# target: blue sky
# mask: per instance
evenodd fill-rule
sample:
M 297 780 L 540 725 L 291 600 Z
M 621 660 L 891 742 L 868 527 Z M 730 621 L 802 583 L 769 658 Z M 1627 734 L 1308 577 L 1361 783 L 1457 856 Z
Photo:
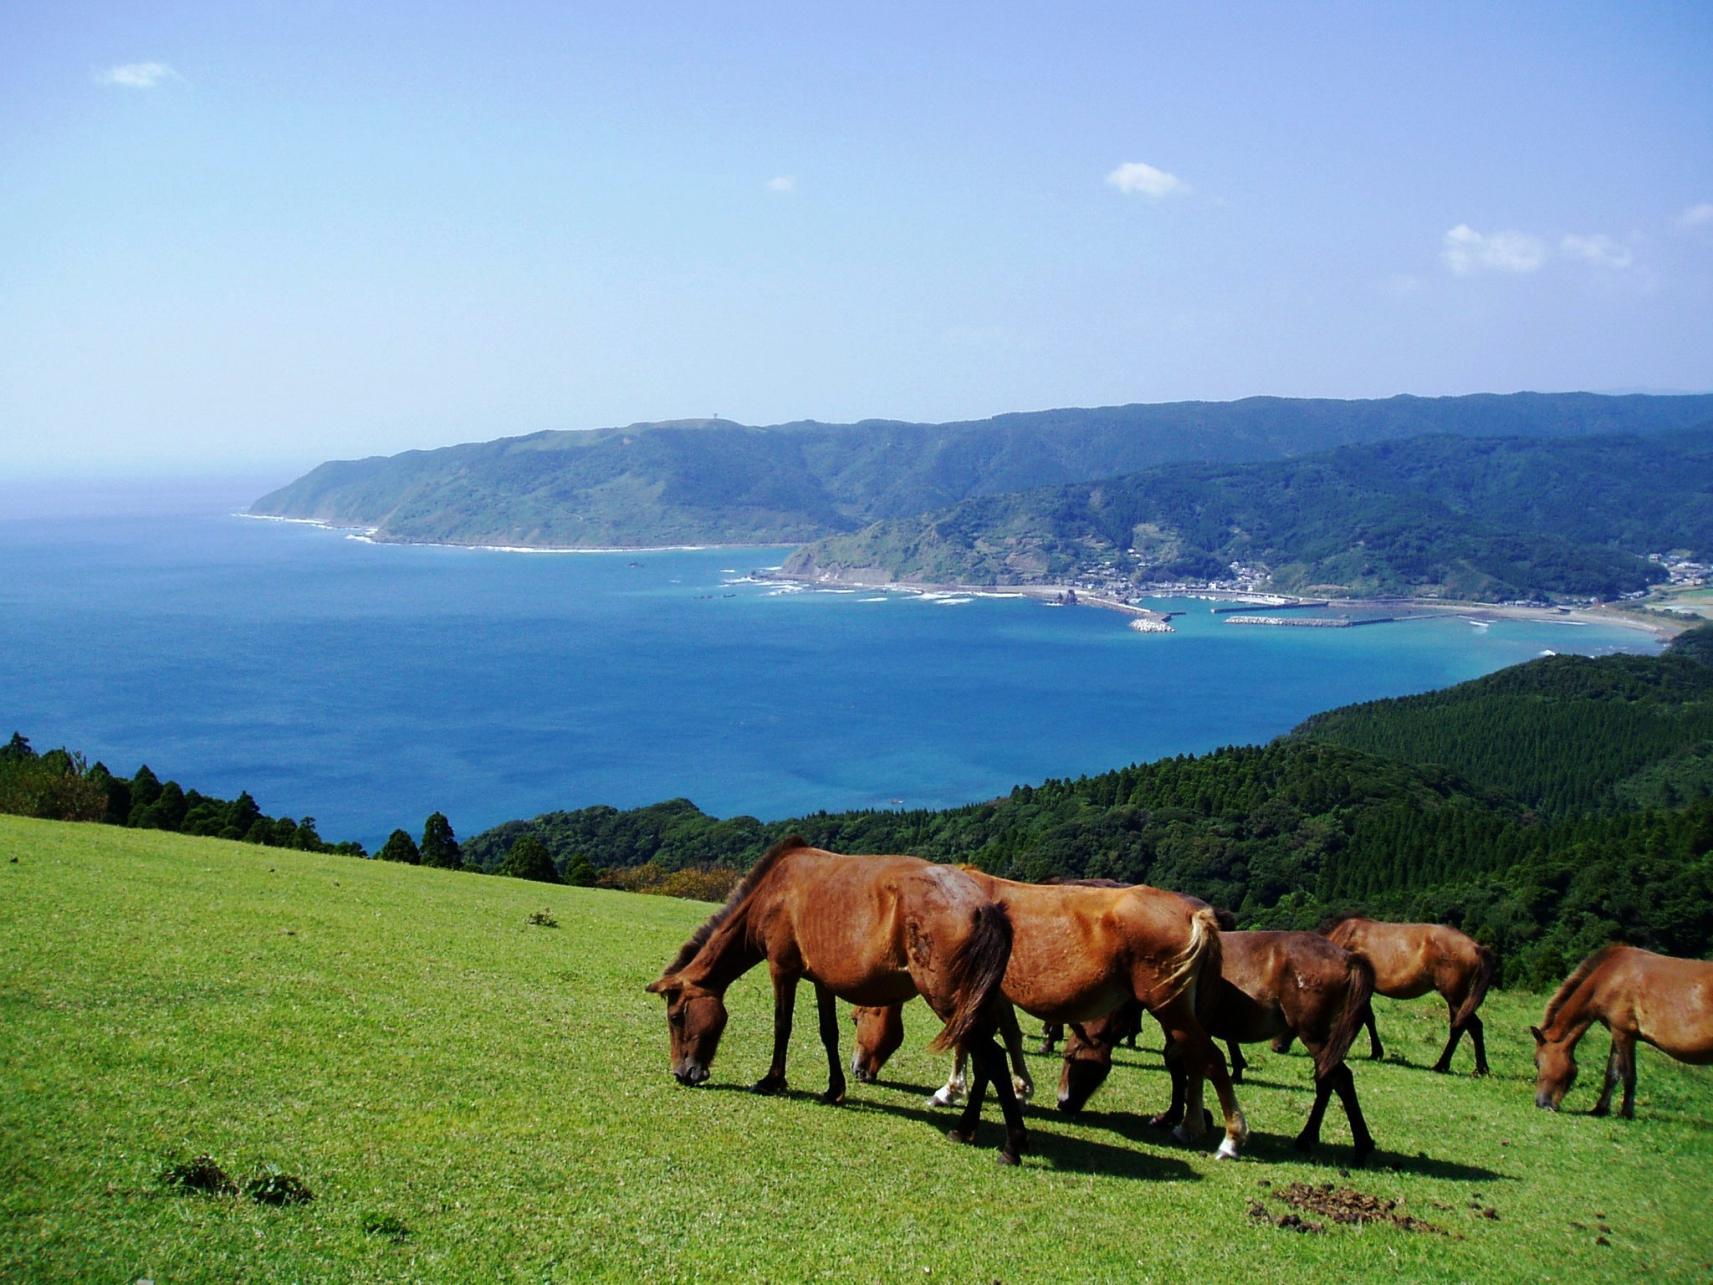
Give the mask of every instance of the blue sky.
M 1704 390 L 1713 385 L 1713 13 L 1707 4 L 1095 6 L 393 4 L 9 4 L 0 43 L 0 451 L 14 477 L 217 470 L 293 475 L 321 460 L 533 431 L 718 413 L 741 420 L 976 417 L 1016 409 L 1258 394 L 1360 396 L 1574 388 Z

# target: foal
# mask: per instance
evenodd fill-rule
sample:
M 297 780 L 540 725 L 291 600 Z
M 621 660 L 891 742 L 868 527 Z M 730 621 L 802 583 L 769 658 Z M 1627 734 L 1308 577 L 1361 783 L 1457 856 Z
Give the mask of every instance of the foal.
M 706 1082 L 727 1018 L 723 997 L 732 982 L 765 959 L 771 973 L 775 1000 L 773 1057 L 768 1073 L 752 1087 L 759 1093 L 776 1093 L 786 1089 L 786 1058 L 798 981 L 805 976 L 814 983 L 829 1080 L 823 1102 L 841 1104 L 846 1087 L 839 1054 L 835 996 L 866 1005 L 897 1004 L 919 993 L 945 1024 L 935 1046 L 968 1048 L 977 1072 L 965 1112 L 951 1136 L 962 1143 L 972 1141 L 986 1084 L 993 1081 L 1007 1125 L 1000 1160 L 1015 1165 L 1027 1142 L 1020 1111 L 993 1035 L 1001 1014 L 1000 984 L 1009 960 L 1013 932 L 1006 913 L 965 871 L 905 856 L 846 856 L 815 849 L 793 836 L 764 853 L 722 908 L 701 926 L 648 990 L 666 999 L 673 1075 L 685 1086 Z
M 1677 958 L 1622 945 L 1610 945 L 1589 955 L 1549 1000 L 1540 1026 L 1530 1028 L 1536 1042 L 1537 1106 L 1557 1111 L 1576 1077 L 1575 1046 L 1595 1020 L 1608 1026 L 1612 1039 L 1602 1091 L 1591 1114 L 1606 1116 L 1615 1085 L 1623 1084 L 1622 1117 L 1634 1118 L 1635 1043 L 1638 1038 L 1689 1064 L 1713 1064 L 1713 963 Z

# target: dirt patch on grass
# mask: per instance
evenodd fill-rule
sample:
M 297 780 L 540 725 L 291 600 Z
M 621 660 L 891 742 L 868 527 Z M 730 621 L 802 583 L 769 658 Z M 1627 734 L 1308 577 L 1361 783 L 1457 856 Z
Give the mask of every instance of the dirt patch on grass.
M 1317 1186 L 1301 1182 L 1295 1182 L 1269 1194 L 1269 1198 L 1287 1205 L 1297 1212 L 1274 1215 L 1259 1201 L 1251 1201 L 1249 1215 L 1282 1228 L 1304 1232 L 1325 1232 L 1325 1223 L 1302 1217 L 1305 1213 L 1335 1223 L 1350 1225 L 1384 1223 L 1409 1231 L 1450 1236 L 1447 1229 L 1402 1211 L 1399 1200 L 1383 1198 L 1327 1182 Z
M 206 1153 L 187 1161 L 173 1165 L 161 1172 L 160 1179 L 164 1184 L 181 1192 L 225 1196 L 237 1195 L 238 1184 Z

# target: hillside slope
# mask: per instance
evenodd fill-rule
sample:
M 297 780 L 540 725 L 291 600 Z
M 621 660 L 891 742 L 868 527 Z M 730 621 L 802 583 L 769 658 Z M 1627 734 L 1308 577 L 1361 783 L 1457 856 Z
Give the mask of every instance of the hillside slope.
M 1240 465 L 1173 464 L 1106 480 L 970 500 L 938 513 L 877 523 L 855 534 L 826 538 L 794 553 L 784 567 L 787 575 L 938 583 L 1006 584 L 1096 575 L 1134 583 L 1228 579 L 1239 565 L 1264 574 L 1267 587 L 1283 591 L 1429 595 L 1488 601 L 1555 593 L 1612 597 L 1663 578 L 1663 572 L 1636 555 L 1682 548 L 1703 556 L 1713 554 L 1713 427 L 1647 436 L 1606 436 L 1563 441 L 1431 437 L 1345 449 L 1293 460 Z
M 1713 419 L 1713 396 L 1658 397 L 1579 394 L 1515 394 L 1351 401 L 1254 398 L 1232 403 L 1181 403 L 1044 411 L 938 425 L 872 420 L 848 426 L 800 422 L 759 429 L 721 420 L 682 421 L 579 432 L 548 432 L 382 458 L 329 462 L 255 502 L 252 513 L 377 528 L 377 539 L 550 547 L 586 547 L 724 543 L 793 543 L 858 528 L 877 519 L 921 513 L 976 496 L 1118 475 L 1173 460 L 1251 461 L 1282 458 L 1348 444 L 1439 433 L 1473 436 L 1565 437 L 1596 433 L 1665 431 Z
M 1713 1229 L 1702 1215 L 1713 1093 L 1707 1075 L 1641 1049 L 1638 1120 L 1596 1120 L 1533 1109 L 1528 1025 L 1541 998 L 1495 994 L 1486 1001 L 1490 1079 L 1425 1074 L 1444 1037 L 1444 1014 L 1427 1004 L 1376 1003 L 1393 1061 L 1355 1064 L 1356 1083 L 1380 1149 L 1370 1170 L 1342 1175 L 1349 1133 L 1334 1109 L 1321 1153 L 1307 1163 L 1289 1144 L 1310 1103 L 1310 1059 L 1256 1048 L 1242 1099 L 1255 1135 L 1242 1165 L 1173 1143 L 1138 1123 L 1168 1093 L 1155 1051 L 1127 1054 L 1089 1112 L 1072 1122 L 1039 1105 L 1029 1111 L 1034 1149 L 1017 1171 L 994 1166 L 992 1113 L 974 1150 L 946 1142 L 943 1117 L 920 1104 L 946 1068 L 924 1048 L 932 1024 L 912 1005 L 906 1042 L 878 1086 L 853 1086 L 842 1110 L 813 1101 L 824 1073 L 809 987 L 800 988 L 790 1094 L 766 1099 L 743 1091 L 769 1060 L 771 994 L 760 969 L 738 983 L 711 1086 L 686 1091 L 668 1076 L 662 1006 L 642 988 L 710 907 L 138 831 L 0 817 L 0 1271 L 5 1280 L 570 1280 L 871 1278 L 1062 1280 L 1069 1252 L 1079 1275 L 1097 1279 L 1201 1276 L 1213 1265 L 1255 1281 L 1362 1278 L 1378 1259 L 1409 1280 L 1472 1280 L 1514 1275 L 1517 1263 L 1550 1263 L 1561 1280 L 1694 1279 L 1713 1254 Z M 1451 1234 L 1333 1225 L 1317 1236 L 1281 1230 L 1247 1212 L 1290 1182 L 1333 1182 L 1395 1201 Z M 164 1167 L 202 1152 L 241 1177 L 269 1164 L 308 1183 L 311 1203 L 274 1209 L 233 1198 L 173 1194 L 158 1178 Z M 1045 1099 L 1057 1062 L 1030 1055 Z M 546 908 L 559 927 L 531 926 L 529 912 Z M 1075 1208 L 1076 1245 L 1066 1248 L 1065 1214 Z

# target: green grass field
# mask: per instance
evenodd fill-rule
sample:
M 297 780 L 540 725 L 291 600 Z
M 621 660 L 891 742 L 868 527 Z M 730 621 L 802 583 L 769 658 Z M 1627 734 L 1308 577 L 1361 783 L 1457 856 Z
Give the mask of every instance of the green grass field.
M 1349 1135 L 1334 1105 L 1322 1154 L 1304 1164 L 1289 1145 L 1310 1104 L 1308 1059 L 1257 1049 L 1243 1100 L 1256 1136 L 1236 1165 L 1158 1139 L 1137 1120 L 1168 1092 L 1156 1052 L 1130 1053 L 1076 1124 L 1044 1105 L 1029 1112 L 1035 1150 L 1016 1171 L 994 1164 L 998 1114 L 990 1108 L 980 1150 L 955 1147 L 922 1101 L 945 1067 L 924 1049 L 935 1025 L 912 1005 L 909 1040 L 879 1086 L 854 1086 L 842 1109 L 814 1102 L 824 1076 L 809 987 L 802 990 L 790 1096 L 765 1100 L 740 1090 L 766 1068 L 770 1001 L 761 969 L 733 989 L 731 1023 L 709 1087 L 683 1090 L 668 1076 L 663 1005 L 642 990 L 708 908 L 689 903 L 316 856 L 155 833 L 0 818 L 0 1280 L 771 1278 L 1012 1280 L 1076 1278 L 1345 1279 L 1388 1272 L 1418 1279 L 1707 1279 L 1713 1268 L 1713 1075 L 1642 1051 L 1637 1121 L 1588 1118 L 1606 1039 L 1592 1035 L 1568 1115 L 1534 1109 L 1529 1036 L 1541 997 L 1498 993 L 1485 1006 L 1494 1076 L 1484 1081 L 1427 1072 L 1445 1031 L 1439 1002 L 1383 1005 L 1378 1017 L 1393 1060 L 1354 1066 L 1380 1155 L 1371 1169 L 1343 1174 Z M 1446 1236 L 1371 1224 L 1303 1234 L 1251 1218 L 1250 1204 L 1295 1180 L 1355 1186 L 1446 1229 Z M 303 1178 L 316 1199 L 294 1208 L 173 1192 L 158 1179 L 166 1165 L 206 1151 L 239 1178 L 267 1164 Z M 1040 1097 L 1050 1104 L 1057 1061 L 1034 1058 Z M 529 912 L 546 907 L 560 926 L 530 926 Z

